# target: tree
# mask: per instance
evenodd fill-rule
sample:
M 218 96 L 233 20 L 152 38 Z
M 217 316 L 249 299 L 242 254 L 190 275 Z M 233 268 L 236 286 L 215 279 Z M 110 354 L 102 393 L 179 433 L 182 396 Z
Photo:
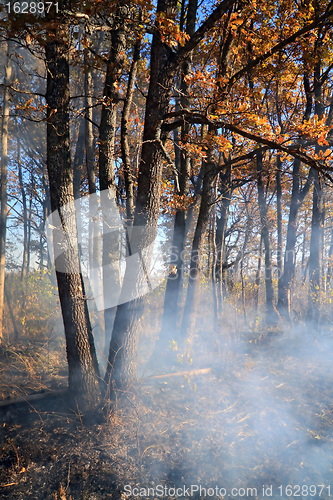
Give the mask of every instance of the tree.
M 145 120 L 134 221 L 133 227 L 138 229 L 131 241 L 131 254 L 138 253 L 141 259 L 143 250 L 154 242 L 156 234 L 159 211 L 163 160 L 165 156 L 164 144 L 167 136 L 162 127 L 164 117 L 168 111 L 172 87 L 177 70 L 191 52 L 220 18 L 235 3 L 230 0 L 225 0 L 221 2 L 207 19 L 197 30 L 184 46 L 174 52 L 168 38 L 172 40 L 173 31 L 164 33 L 163 26 L 175 26 L 173 21 L 177 12 L 177 2 L 173 0 L 159 0 L 157 5 L 155 26 L 151 48 L 149 89 L 146 104 Z M 142 297 L 118 306 L 111 340 L 107 371 L 105 380 L 108 385 L 112 375 L 111 390 L 125 388 L 132 384 L 135 378 L 136 364 L 136 356 L 138 345 L 138 324 L 141 313 Z M 132 287 L 135 295 L 141 288 L 145 273 L 138 273 L 133 283 L 133 274 L 131 270 L 126 269 L 123 288 Z M 150 256 L 146 255 L 146 261 L 149 265 Z
M 75 215 L 73 208 L 74 195 L 73 190 L 73 180 L 70 151 L 69 116 L 69 66 L 68 62 L 69 42 L 69 22 L 64 19 L 55 23 L 50 22 L 48 36 L 45 47 L 47 78 L 47 90 L 46 94 L 47 112 L 47 165 L 49 181 L 52 212 L 58 214 L 60 223 L 57 229 L 53 233 L 54 245 L 59 244 L 63 236 L 65 240 L 64 252 L 56 259 L 56 275 L 65 331 L 68 363 L 69 369 L 69 389 L 72 397 L 78 400 L 78 404 L 83 408 L 87 409 L 98 401 L 100 392 L 98 380 L 99 372 L 82 276 L 80 270 Z
M 13 42 L 8 40 L 6 49 L 7 57 L 5 72 L 5 78 L 3 90 L 3 103 L 2 110 L 1 133 L 1 184 L 0 201 L 1 205 L 0 214 L 0 342 L 3 336 L 3 315 L 5 292 L 5 276 L 6 254 L 6 238 L 7 216 L 8 209 L 7 202 L 7 176 L 8 154 L 8 131 L 10 107 L 9 102 L 10 97 L 9 90 L 11 83 L 12 75 L 11 54 L 13 47 Z

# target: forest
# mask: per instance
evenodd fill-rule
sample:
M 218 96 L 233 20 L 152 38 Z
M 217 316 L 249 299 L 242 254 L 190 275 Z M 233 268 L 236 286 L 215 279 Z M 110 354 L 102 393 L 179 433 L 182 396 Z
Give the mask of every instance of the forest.
M 333 0 L 176 0 L 14 1 L 0 2 L 0 436 L 0 498 L 20 499 L 87 500 L 150 498 L 302 498 L 329 499 L 333 494 L 333 50 Z

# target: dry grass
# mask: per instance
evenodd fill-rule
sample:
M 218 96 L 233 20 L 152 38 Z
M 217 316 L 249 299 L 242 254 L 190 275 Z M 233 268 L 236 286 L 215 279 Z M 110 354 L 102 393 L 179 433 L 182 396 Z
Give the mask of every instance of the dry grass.
M 0 371 L 1 375 L 0 384 L 0 400 L 53 389 L 60 389 L 65 387 L 67 382 L 67 370 L 65 352 L 65 347 L 63 339 L 57 337 L 46 341 L 42 341 L 35 339 L 31 340 L 23 339 L 15 344 L 3 345 L 0 346 Z

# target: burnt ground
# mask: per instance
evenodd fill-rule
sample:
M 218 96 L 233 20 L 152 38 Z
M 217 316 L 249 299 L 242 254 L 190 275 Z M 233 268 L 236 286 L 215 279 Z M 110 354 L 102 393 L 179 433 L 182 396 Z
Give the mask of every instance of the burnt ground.
M 191 353 L 192 361 L 183 361 L 179 353 L 173 353 L 173 366 L 154 361 L 160 372 L 191 372 L 177 375 L 143 379 L 128 393 L 120 397 L 115 408 L 107 414 L 106 422 L 87 424 L 81 413 L 70 410 L 63 395 L 48 397 L 38 401 L 1 408 L 0 498 L 21 499 L 63 499 L 162 498 L 205 498 L 330 498 L 333 494 L 333 342 L 329 331 L 319 335 L 300 330 L 292 335 L 276 333 L 254 336 L 248 334 L 209 346 L 205 341 L 197 351 Z M 192 372 L 209 367 L 210 371 Z

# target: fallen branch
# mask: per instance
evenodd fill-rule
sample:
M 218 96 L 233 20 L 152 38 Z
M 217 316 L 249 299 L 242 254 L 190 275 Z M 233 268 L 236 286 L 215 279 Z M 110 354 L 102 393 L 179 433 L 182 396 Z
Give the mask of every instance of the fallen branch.
M 18 404 L 29 403 L 29 402 L 39 400 L 50 397 L 55 397 L 63 395 L 68 391 L 66 390 L 63 390 L 59 391 L 48 391 L 41 393 L 33 394 L 15 398 L 9 398 L 5 400 L 1 400 L 0 403 L 0 408 L 12 405 Z
M 206 374 L 211 373 L 211 368 L 203 368 L 205 369 L 201 369 L 186 371 L 171 373 L 164 374 L 160 375 L 156 375 L 144 378 L 145 381 L 156 380 L 160 379 L 176 377 L 185 376 L 194 376 Z

